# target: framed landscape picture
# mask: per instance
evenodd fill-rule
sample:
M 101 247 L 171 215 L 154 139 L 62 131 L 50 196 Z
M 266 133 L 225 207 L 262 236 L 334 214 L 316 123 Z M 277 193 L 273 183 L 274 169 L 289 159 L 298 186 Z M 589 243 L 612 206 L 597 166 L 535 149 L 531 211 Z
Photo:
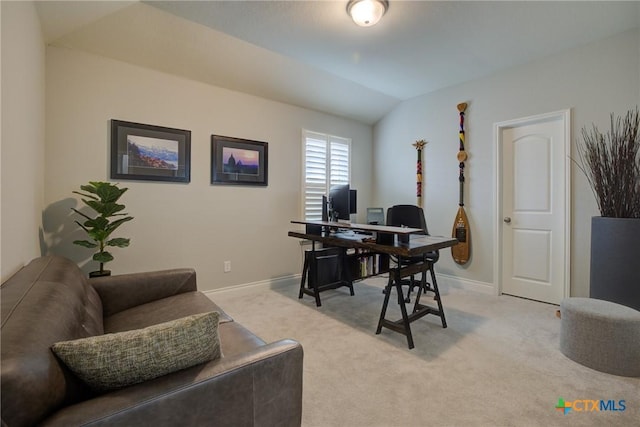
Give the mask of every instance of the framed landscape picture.
M 211 184 L 220 184 L 263 186 L 268 186 L 268 143 L 216 135 L 212 135 L 211 162 Z
M 191 131 L 123 121 L 113 119 L 111 123 L 111 178 L 115 179 L 190 182 L 190 159 Z

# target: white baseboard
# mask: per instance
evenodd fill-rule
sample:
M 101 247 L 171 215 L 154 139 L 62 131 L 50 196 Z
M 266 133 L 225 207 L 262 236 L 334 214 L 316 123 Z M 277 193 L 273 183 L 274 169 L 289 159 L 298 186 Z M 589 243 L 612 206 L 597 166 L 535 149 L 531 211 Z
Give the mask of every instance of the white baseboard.
M 491 283 L 484 282 L 468 279 L 458 277 L 445 274 L 437 273 L 437 277 L 440 289 L 442 292 L 443 285 L 455 288 L 491 295 L 497 295 L 494 285 Z
M 301 274 L 292 275 L 276 278 L 236 285 L 218 289 L 201 291 L 206 295 L 235 290 L 242 288 L 251 287 L 268 286 L 272 287 L 277 286 L 289 286 L 294 284 L 298 286 L 300 282 Z
M 492 283 L 477 281 L 458 277 L 445 274 L 437 273 L 437 277 L 440 289 L 442 292 L 444 287 L 449 287 L 471 291 L 491 295 L 498 295 Z M 269 286 L 273 287 L 278 286 L 299 286 L 301 274 L 292 275 L 243 284 L 236 285 L 219 289 L 203 291 L 206 295 L 235 290 L 248 287 Z

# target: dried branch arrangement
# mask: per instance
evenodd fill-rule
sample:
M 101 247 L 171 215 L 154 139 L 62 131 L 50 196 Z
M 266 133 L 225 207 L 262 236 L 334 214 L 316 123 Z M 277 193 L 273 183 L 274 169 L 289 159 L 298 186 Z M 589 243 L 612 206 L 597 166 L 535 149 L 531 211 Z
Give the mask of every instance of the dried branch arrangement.
M 637 109 L 628 111 L 624 118 L 611 116 L 610 130 L 603 135 L 594 124 L 590 130 L 582 129 L 583 144 L 577 144 L 580 163 L 576 163 L 588 179 L 600 210 L 601 216 L 605 217 L 626 218 L 640 218 L 640 135 L 639 131 L 640 115 Z

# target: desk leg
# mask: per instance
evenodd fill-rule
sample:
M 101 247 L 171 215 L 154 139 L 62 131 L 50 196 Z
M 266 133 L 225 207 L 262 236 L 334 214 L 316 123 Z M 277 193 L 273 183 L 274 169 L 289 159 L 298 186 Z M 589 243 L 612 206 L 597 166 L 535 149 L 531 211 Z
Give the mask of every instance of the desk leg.
M 382 329 L 383 323 L 385 318 L 392 287 L 393 281 L 394 272 L 390 270 L 389 274 L 389 278 L 384 294 L 385 296 L 378 324 L 376 331 L 376 334 L 380 334 Z
M 424 291 L 424 293 L 426 293 L 428 288 L 427 289 L 426 276 L 426 271 L 423 271 L 421 275 L 421 279 L 419 288 L 416 296 L 414 305 L 412 313 L 415 313 L 419 311 L 421 306 L 420 303 L 420 299 Z
M 352 280 L 349 271 L 348 259 L 345 248 L 327 248 L 331 250 L 323 254 L 322 252 L 316 252 L 315 246 L 312 246 L 312 251 L 305 251 L 305 256 L 302 275 L 299 292 L 299 299 L 303 298 L 304 293 L 314 297 L 317 307 L 321 307 L 320 292 L 331 289 L 335 289 L 344 286 L 349 288 L 351 296 L 355 294 Z M 318 274 L 322 267 L 321 263 L 335 259 L 337 276 L 334 281 L 325 284 L 326 278 L 323 279 L 321 284 Z M 307 284 L 308 288 L 304 286 Z
M 341 265 L 341 270 L 338 279 L 344 283 L 348 287 L 350 291 L 350 296 L 354 296 L 356 294 L 354 293 L 353 280 L 351 274 L 348 257 L 347 254 L 347 250 L 343 248 L 341 256 L 342 260 Z
M 397 271 L 390 271 L 390 277 L 386 289 L 384 301 L 380 316 L 376 334 L 380 334 L 383 326 L 395 331 L 404 334 L 407 338 L 408 346 L 409 350 L 414 348 L 414 343 L 410 326 L 411 321 L 406 309 L 402 288 L 401 275 L 401 263 L 398 263 Z M 398 294 L 398 301 L 403 319 L 393 322 L 385 319 L 386 313 L 391 293 L 394 285 Z
M 447 328 L 447 325 L 439 291 L 434 270 L 433 263 L 430 266 L 430 272 L 435 295 L 438 306 L 438 311 L 439 311 L 443 328 Z
M 395 285 L 398 293 L 400 303 L 400 307 L 402 316 L 402 321 L 404 329 L 404 332 L 407 338 L 408 346 L 409 349 L 414 349 L 414 344 L 412 334 L 410 326 L 410 322 L 404 301 L 402 289 L 402 285 L 401 280 L 397 280 Z
M 409 318 L 416 319 L 428 314 L 433 314 L 438 316 L 441 320 L 443 329 L 447 327 L 447 325 L 443 307 L 438 287 L 433 265 L 432 263 L 426 263 L 427 268 L 423 273 L 423 280 L 416 299 L 412 314 Z M 428 290 L 435 293 L 435 299 L 437 303 L 437 309 L 430 306 L 421 304 L 420 300 L 422 293 Z M 430 272 L 432 283 L 431 287 L 427 286 L 425 277 L 427 269 Z
M 304 261 L 302 274 L 299 293 L 299 299 L 302 299 L 304 291 L 305 285 L 306 280 L 309 268 L 309 261 L 307 256 L 305 254 L 305 259 Z
M 303 270 L 300 284 L 299 295 L 299 299 L 302 299 L 305 292 L 310 294 L 310 292 L 305 290 L 305 283 L 308 277 L 310 268 L 311 258 L 312 257 L 305 253 L 305 258 L 303 266 Z M 316 305 L 317 307 L 321 307 L 320 294 L 318 287 L 317 282 L 318 281 L 309 279 L 309 281 L 313 289 L 312 293 L 315 299 Z M 313 250 L 315 253 L 315 246 Z
M 316 304 L 317 307 L 321 307 L 320 292 L 318 285 L 318 281 L 319 280 L 315 279 L 311 281 L 314 295 Z M 313 261 L 316 262 L 318 261 Z

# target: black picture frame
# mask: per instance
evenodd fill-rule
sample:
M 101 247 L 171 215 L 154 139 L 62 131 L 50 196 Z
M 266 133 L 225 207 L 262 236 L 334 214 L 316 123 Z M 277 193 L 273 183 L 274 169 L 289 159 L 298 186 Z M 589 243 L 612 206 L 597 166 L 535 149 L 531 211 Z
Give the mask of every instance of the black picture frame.
M 192 131 L 111 119 L 111 178 L 121 180 L 135 180 L 164 181 L 188 183 L 190 178 L 191 132 Z
M 217 135 L 212 135 L 211 140 L 211 184 L 218 185 L 235 185 L 268 186 L 268 143 L 264 142 Z

